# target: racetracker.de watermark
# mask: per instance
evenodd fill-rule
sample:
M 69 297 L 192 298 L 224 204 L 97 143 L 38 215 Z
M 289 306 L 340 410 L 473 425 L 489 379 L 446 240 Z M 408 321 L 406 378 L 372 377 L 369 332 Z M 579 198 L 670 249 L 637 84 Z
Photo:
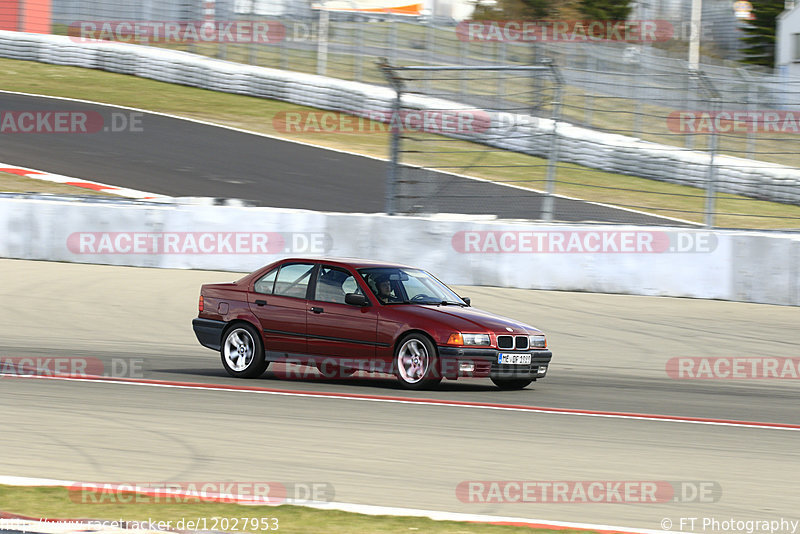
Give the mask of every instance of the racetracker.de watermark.
M 396 370 L 393 361 L 343 357 L 322 357 L 312 359 L 302 363 L 298 360 L 285 360 L 271 362 L 268 371 L 273 377 L 288 380 L 342 380 L 365 379 L 380 379 L 387 375 L 394 375 Z M 468 371 L 462 370 L 461 365 L 475 362 L 464 360 L 441 359 L 436 367 L 432 372 L 433 376 L 476 376 L 477 370 Z M 487 375 L 489 371 L 488 365 L 485 370 Z M 502 375 L 502 370 L 497 372 Z
M 39 522 L 46 522 L 49 530 L 57 532 L 80 532 L 137 531 L 151 532 L 155 531 L 168 532 L 252 532 L 280 530 L 279 518 L 271 516 L 244 516 L 240 515 L 232 516 L 222 516 L 216 515 L 211 517 L 202 517 L 194 516 L 168 520 L 156 520 L 152 518 L 133 520 L 128 519 L 104 520 L 68 520 L 44 518 L 40 518 L 38 522 L 31 519 L 15 518 L 7 519 L 0 518 L 0 530 L 11 530 L 23 532 L 35 532 L 41 529 Z
M 251 21 L 219 21 L 215 20 L 197 21 L 111 21 L 95 20 L 71 22 L 67 33 L 74 42 L 89 42 L 99 40 L 120 42 L 141 43 L 257 43 L 273 44 L 283 41 L 286 36 L 286 28 L 281 22 L 269 20 Z
M 671 112 L 667 117 L 667 126 L 670 131 L 676 133 L 763 133 L 796 134 L 800 133 L 800 111 L 776 110 L 727 110 L 717 111 L 684 110 Z
M 375 378 L 379 375 L 393 374 L 393 368 L 392 363 L 378 360 L 369 360 L 354 358 L 320 358 L 302 364 L 295 361 L 288 361 L 272 362 L 268 368 L 273 377 L 285 380 L 337 380 L 370 379 Z
M 666 362 L 666 373 L 672 379 L 685 380 L 711 380 L 784 379 L 795 380 L 800 379 L 800 358 L 776 357 L 675 357 Z
M 97 377 L 116 378 L 144 378 L 145 372 L 144 360 L 140 358 L 124 358 L 116 357 L 105 360 L 92 357 L 69 356 L 41 357 L 26 356 L 20 357 L 0 356 L 0 374 L 4 377 L 58 377 L 81 378 Z
M 94 482 L 73 484 L 68 489 L 70 501 L 81 504 L 163 504 L 167 505 L 211 502 L 218 503 L 264 504 L 282 504 L 288 501 L 297 504 L 331 502 L 335 496 L 335 490 L 332 484 L 325 482 L 298 481 L 294 482 L 259 481 L 186 481 L 134 482 Z
M 668 41 L 674 37 L 675 31 L 672 24 L 665 20 L 639 20 L 635 21 L 601 20 L 527 20 L 481 21 L 470 20 L 460 22 L 456 28 L 457 37 L 463 41 L 533 42 L 572 42 L 576 43 L 595 42 L 615 42 L 644 43 Z
M 333 111 L 279 111 L 273 118 L 273 127 L 276 131 L 292 134 L 359 133 L 385 133 L 420 132 L 441 134 L 454 133 L 468 134 L 486 132 L 492 124 L 491 116 L 486 111 L 473 109 L 467 110 L 402 110 L 398 112 L 370 110 L 358 111 L 349 114 Z
M 28 110 L 24 111 L 0 111 L 0 134 L 90 134 L 102 132 L 144 132 L 143 123 L 143 112 L 111 112 L 107 117 L 97 111 L 51 110 Z
M 722 487 L 718 482 L 710 481 L 620 481 L 598 480 L 563 481 L 502 481 L 461 481 L 456 488 L 456 497 L 461 501 L 467 503 L 552 503 L 577 504 L 581 503 L 626 504 L 676 503 L 714 503 L 720 500 L 722 493 Z
M 550 230 L 546 231 L 524 230 L 477 230 L 473 231 L 457 231 L 451 239 L 452 248 L 457 252 L 466 254 L 477 253 L 666 253 L 710 253 L 717 249 L 718 237 L 710 232 L 697 232 L 633 230 L 629 231 L 612 230 Z
M 325 253 L 333 247 L 333 240 L 329 234 L 321 232 L 240 232 L 201 231 L 189 232 L 132 232 L 76 232 L 69 235 L 66 242 L 68 250 L 75 254 L 159 254 L 163 255 L 208 254 L 242 254 Z

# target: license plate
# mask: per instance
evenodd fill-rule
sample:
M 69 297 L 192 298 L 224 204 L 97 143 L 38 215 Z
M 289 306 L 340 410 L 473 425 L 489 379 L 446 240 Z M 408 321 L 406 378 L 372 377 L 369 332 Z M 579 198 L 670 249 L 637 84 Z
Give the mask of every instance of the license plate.
M 523 365 L 529 365 L 531 362 L 531 354 L 510 354 L 498 353 L 498 364 Z

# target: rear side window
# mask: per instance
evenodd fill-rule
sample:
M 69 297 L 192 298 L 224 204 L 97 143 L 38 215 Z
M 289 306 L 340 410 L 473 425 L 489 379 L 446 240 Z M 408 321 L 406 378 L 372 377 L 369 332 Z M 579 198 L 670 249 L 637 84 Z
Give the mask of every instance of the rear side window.
M 268 273 L 260 278 L 254 285 L 254 291 L 259 293 L 268 294 L 272 294 L 275 280 L 278 270 L 279 269 L 273 269 Z
M 274 287 L 273 295 L 285 296 L 299 298 L 305 298 L 312 271 L 314 268 L 314 264 L 299 263 L 283 265 L 280 269 L 277 276 Z
M 354 276 L 344 270 L 327 266 L 322 266 L 319 271 L 316 286 L 315 300 L 336 303 L 345 304 L 345 293 L 360 293 L 357 283 Z

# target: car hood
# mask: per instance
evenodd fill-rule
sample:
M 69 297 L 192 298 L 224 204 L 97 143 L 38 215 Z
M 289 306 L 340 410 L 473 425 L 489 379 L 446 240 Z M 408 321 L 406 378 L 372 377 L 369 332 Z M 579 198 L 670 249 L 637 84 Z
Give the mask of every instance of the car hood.
M 508 318 L 496 315 L 492 313 L 471 307 L 424 305 L 410 305 L 408 311 L 420 317 L 445 323 L 449 326 L 463 332 L 480 331 L 487 330 L 498 333 L 519 334 L 525 334 L 540 333 L 540 330 L 530 325 Z

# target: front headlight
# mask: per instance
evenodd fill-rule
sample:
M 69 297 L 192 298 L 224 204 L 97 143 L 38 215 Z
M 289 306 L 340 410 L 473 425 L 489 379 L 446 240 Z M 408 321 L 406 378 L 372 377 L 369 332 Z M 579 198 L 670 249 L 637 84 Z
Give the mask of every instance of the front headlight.
M 529 346 L 535 348 L 547 348 L 546 337 L 543 335 L 530 335 L 529 338 Z
M 490 338 L 488 334 L 462 334 L 465 345 L 481 345 L 490 346 Z
M 490 346 L 490 338 L 488 334 L 469 334 L 455 333 L 450 335 L 447 344 L 454 345 L 469 345 Z

